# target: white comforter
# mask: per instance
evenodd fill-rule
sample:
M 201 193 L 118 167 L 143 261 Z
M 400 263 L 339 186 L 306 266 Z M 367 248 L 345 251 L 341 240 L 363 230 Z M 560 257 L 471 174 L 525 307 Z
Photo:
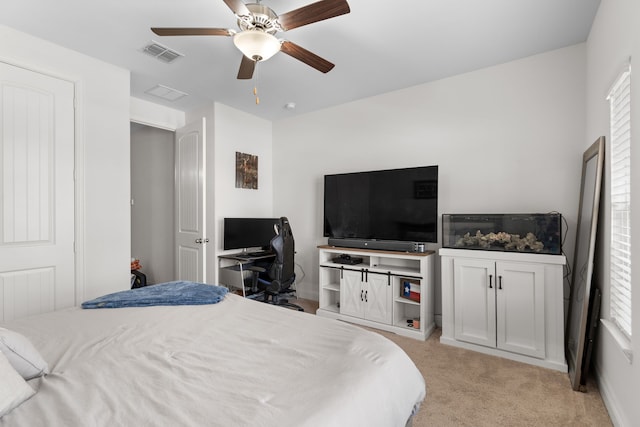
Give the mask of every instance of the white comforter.
M 36 395 L 0 420 L 1 426 L 173 426 L 350 426 L 404 426 L 413 409 L 425 396 L 424 379 L 408 356 L 395 344 L 378 334 L 344 323 L 244 299 L 235 295 L 228 295 L 223 302 L 213 305 L 82 310 L 70 309 L 11 322 L 3 326 L 25 334 L 49 363 L 51 374 L 29 382 L 37 391 Z

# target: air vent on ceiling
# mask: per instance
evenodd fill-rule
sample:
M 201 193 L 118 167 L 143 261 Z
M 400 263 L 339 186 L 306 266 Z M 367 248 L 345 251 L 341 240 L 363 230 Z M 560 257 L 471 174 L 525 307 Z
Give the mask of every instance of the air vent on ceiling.
M 154 57 L 159 60 L 166 63 L 170 63 L 181 57 L 185 56 L 184 55 L 161 44 L 154 41 L 152 41 L 143 48 L 143 52 L 149 55 Z
M 176 101 L 183 97 L 188 96 L 188 94 L 172 88 L 162 85 L 158 85 L 146 91 L 145 93 L 170 101 Z

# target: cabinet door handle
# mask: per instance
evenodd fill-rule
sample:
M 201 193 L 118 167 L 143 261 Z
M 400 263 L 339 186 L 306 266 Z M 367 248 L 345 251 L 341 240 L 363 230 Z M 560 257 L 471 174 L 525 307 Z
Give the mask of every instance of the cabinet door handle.
M 361 270 L 361 282 L 364 282 L 364 270 Z
M 368 290 L 366 290 L 365 293 L 365 302 L 368 302 Z
M 489 288 L 491 289 L 493 288 L 492 283 L 493 274 L 492 276 L 490 273 L 489 278 Z
M 498 289 L 500 289 L 501 291 L 502 287 L 502 276 L 498 276 Z
M 361 296 L 360 294 L 361 300 L 362 301 L 364 301 L 363 295 L 364 291 L 362 289 L 361 292 Z
M 344 267 L 341 267 L 340 270 L 340 279 L 343 279 Z

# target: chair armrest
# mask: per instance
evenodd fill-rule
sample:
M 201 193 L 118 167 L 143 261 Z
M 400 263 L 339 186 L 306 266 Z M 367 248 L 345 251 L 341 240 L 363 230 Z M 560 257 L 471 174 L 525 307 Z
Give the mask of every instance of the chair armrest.
M 247 267 L 246 270 L 261 273 L 261 272 L 265 272 L 267 271 L 265 268 L 257 266 L 249 266 L 251 267 Z

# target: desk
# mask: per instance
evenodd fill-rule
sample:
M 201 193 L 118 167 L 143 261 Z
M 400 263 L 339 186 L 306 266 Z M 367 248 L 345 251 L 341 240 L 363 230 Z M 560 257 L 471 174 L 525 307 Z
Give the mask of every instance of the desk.
M 247 271 L 247 268 L 253 265 L 258 261 L 266 261 L 275 258 L 275 253 L 271 252 L 264 252 L 262 251 L 254 253 L 247 252 L 219 255 L 218 258 L 218 263 L 219 271 L 226 270 L 239 271 L 239 286 L 242 291 L 242 296 L 246 297 L 244 281 L 244 272 Z M 237 286 L 235 285 L 231 285 L 227 284 L 229 288 Z

